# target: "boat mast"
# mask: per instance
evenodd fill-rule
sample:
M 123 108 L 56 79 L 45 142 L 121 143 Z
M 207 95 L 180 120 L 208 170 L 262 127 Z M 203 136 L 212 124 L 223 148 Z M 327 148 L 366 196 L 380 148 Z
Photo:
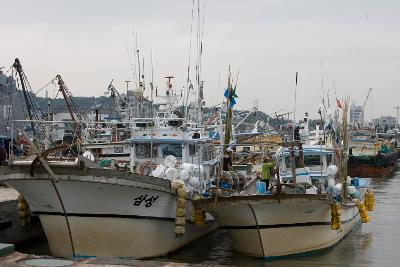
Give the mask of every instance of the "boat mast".
M 204 96 L 203 91 L 204 81 L 201 81 L 201 77 L 202 65 L 201 60 L 203 48 L 204 19 L 204 15 L 205 3 L 203 3 L 203 10 L 201 10 L 200 5 L 200 0 L 198 0 L 197 3 L 197 57 L 196 72 L 197 96 L 197 114 L 198 124 L 200 127 L 203 123 L 203 117 L 202 110 L 204 103 Z M 202 24 L 200 24 L 200 19 L 201 11 L 203 12 L 202 17 Z
M 347 178 L 348 172 L 347 168 L 348 156 L 348 144 L 349 140 L 348 133 L 348 116 L 349 102 L 349 98 L 346 98 L 343 102 L 342 127 L 342 138 L 343 142 L 342 155 L 340 173 L 340 177 L 343 184 L 342 196 L 342 200 L 345 204 L 347 200 Z
M 154 80 L 153 63 L 153 54 L 151 50 L 151 80 L 150 84 L 151 94 L 151 112 L 150 116 L 153 117 L 153 112 L 154 114 L 153 109 L 154 109 L 153 104 L 153 100 L 154 84 Z
M 195 0 L 192 0 L 191 18 L 190 31 L 189 43 L 188 60 L 187 73 L 186 88 L 186 95 L 184 101 L 184 117 L 185 125 L 189 115 L 188 113 L 189 111 L 189 96 L 190 90 L 192 87 L 191 79 L 190 79 L 191 59 L 192 40 L 193 30 L 194 10 L 195 4 Z
M 46 132 L 46 136 L 49 137 L 50 137 L 51 127 L 50 120 L 51 122 L 51 103 L 50 99 L 48 95 L 48 90 L 46 90 L 45 95 L 45 97 L 47 101 L 47 115 Z M 46 138 L 45 143 L 45 150 L 49 149 L 50 146 L 49 142 L 49 138 Z
M 225 124 L 224 146 L 223 152 L 224 160 L 231 161 L 231 154 L 228 150 L 228 147 L 231 140 L 232 130 L 232 106 L 231 101 L 233 97 L 233 90 L 231 80 L 231 75 L 230 66 L 229 69 L 228 78 L 227 95 L 227 100 L 226 104 L 227 112 Z M 223 171 L 229 171 L 229 167 L 228 164 L 223 164 Z
M 294 140 L 292 140 L 292 142 L 290 144 L 290 154 L 291 164 L 292 180 L 293 184 L 296 184 L 296 164 L 295 157 L 294 144 Z
M 296 116 L 296 112 L 297 92 L 298 76 L 298 72 L 296 72 L 295 81 L 295 90 L 294 107 L 293 112 L 292 133 L 292 141 L 290 145 L 290 150 L 291 168 L 293 180 L 293 184 L 296 184 L 296 169 L 295 150 L 295 145 L 297 144 L 299 145 L 298 149 L 299 153 L 299 158 L 303 159 L 301 142 L 300 140 L 296 140 L 295 132 Z

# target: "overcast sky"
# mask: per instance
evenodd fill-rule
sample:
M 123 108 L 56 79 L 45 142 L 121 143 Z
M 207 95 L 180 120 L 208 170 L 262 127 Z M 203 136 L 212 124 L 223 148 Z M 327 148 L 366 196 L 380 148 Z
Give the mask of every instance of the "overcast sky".
M 361 0 L 357 1 L 305 0 L 265 0 L 229 1 L 205 0 L 204 24 L 203 79 L 205 83 L 205 95 L 208 106 L 221 102 L 229 64 L 235 72 L 240 68 L 238 90 L 238 108 L 248 109 L 256 98 L 259 102 L 259 108 L 268 114 L 284 108 L 286 112 L 293 110 L 295 79 L 295 72 L 299 72 L 297 115 L 309 111 L 311 116 L 315 117 L 322 93 L 321 78 L 321 60 L 323 64 L 324 89 L 333 91 L 333 79 L 338 97 L 350 96 L 352 100 L 362 104 L 369 87 L 373 88 L 371 99 L 367 104 L 366 117 L 395 114 L 393 107 L 399 104 L 400 94 L 400 0 Z M 125 87 L 124 80 L 133 80 L 127 50 L 133 50 L 132 31 L 133 25 L 139 37 L 138 44 L 146 63 L 145 72 L 149 72 L 150 50 L 153 54 L 155 85 L 162 89 L 165 84 L 163 76 L 173 75 L 175 89 L 185 86 L 190 36 L 192 0 L 158 1 L 153 0 L 139 1 L 93 1 L 20 1 L 0 0 L 0 65 L 9 68 L 16 56 L 20 59 L 34 89 L 40 89 L 57 74 L 61 74 L 73 94 L 77 96 L 101 96 L 111 79 L 115 80 L 114 85 L 122 91 Z M 191 40 L 195 48 L 195 34 Z M 49 88 L 51 96 L 54 87 Z

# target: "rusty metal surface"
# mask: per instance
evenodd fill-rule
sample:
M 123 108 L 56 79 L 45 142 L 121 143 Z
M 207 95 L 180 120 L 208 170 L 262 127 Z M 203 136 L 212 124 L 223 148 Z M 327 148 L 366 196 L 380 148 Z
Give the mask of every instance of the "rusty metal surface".
M 348 167 L 348 175 L 352 177 L 361 177 L 376 178 L 385 177 L 391 174 L 395 171 L 396 171 L 398 167 L 396 162 L 396 164 L 391 166 L 386 167 L 380 166 L 364 165 L 360 165 L 362 164 L 356 166 Z

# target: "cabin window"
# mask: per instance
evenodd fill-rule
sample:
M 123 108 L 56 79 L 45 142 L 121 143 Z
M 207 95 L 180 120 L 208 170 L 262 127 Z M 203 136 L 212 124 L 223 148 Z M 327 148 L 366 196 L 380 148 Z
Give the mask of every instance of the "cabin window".
M 114 153 L 123 153 L 123 147 L 114 147 Z
M 153 144 L 153 152 L 151 155 L 151 144 L 137 144 L 135 147 L 136 155 L 138 159 L 148 159 L 157 157 L 157 145 Z
M 163 144 L 165 145 L 161 145 L 161 149 L 163 157 L 165 157 L 169 155 L 172 155 L 179 158 L 182 157 L 182 148 L 180 144 Z
M 245 153 L 250 153 L 251 151 L 250 147 L 248 146 L 244 146 L 243 148 L 242 146 L 242 151 L 240 152 Z
M 308 167 L 315 166 L 322 166 L 323 164 L 322 160 L 320 155 L 304 155 L 304 166 Z M 290 157 L 285 157 L 285 161 L 286 165 L 287 168 L 291 168 L 291 161 Z M 295 160 L 296 168 L 300 166 L 299 157 L 300 156 L 295 156 Z
M 102 149 L 100 148 L 96 148 L 92 150 L 92 153 L 96 155 L 97 156 L 101 155 L 102 153 Z
M 311 166 L 322 165 L 323 163 L 320 155 L 304 155 L 304 162 L 305 166 Z

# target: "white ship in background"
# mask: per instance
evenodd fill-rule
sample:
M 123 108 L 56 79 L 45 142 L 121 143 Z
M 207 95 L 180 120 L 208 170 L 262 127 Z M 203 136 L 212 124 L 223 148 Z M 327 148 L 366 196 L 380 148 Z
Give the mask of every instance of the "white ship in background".
M 23 97 L 23 92 L 17 89 L 15 77 L 11 76 L 13 75 L 8 76 L 4 73 L 4 69 L 0 67 L 0 137 L 10 139 L 15 137 L 15 133 L 11 133 L 11 127 L 14 120 L 21 120 L 25 119 L 24 110 L 24 106 L 20 104 Z M 21 123 L 17 124 L 21 126 Z

